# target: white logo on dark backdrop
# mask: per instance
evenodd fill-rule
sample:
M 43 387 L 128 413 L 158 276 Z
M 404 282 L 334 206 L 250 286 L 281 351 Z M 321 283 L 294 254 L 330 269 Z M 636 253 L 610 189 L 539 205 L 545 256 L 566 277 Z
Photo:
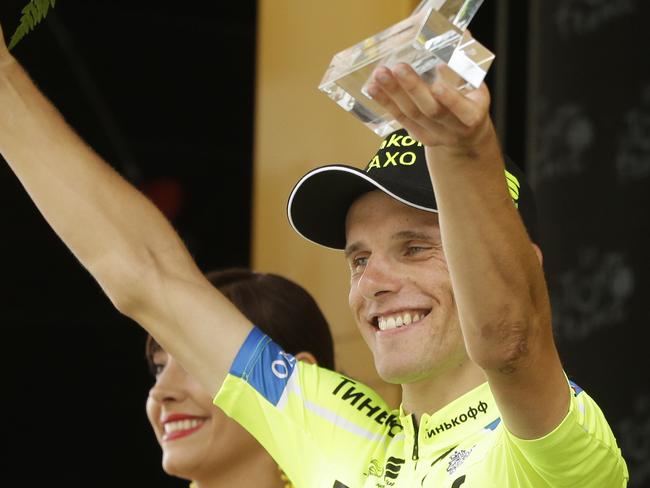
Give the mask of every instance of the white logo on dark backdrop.
M 643 178 L 650 175 L 650 85 L 647 85 L 643 91 L 641 105 L 626 112 L 624 116 L 625 120 L 624 131 L 620 138 L 620 142 L 616 160 L 616 167 L 620 181 L 626 182 Z
M 605 24 L 617 18 L 633 13 L 636 9 L 635 4 L 635 0 L 566 0 L 560 4 L 556 13 L 556 22 L 558 30 L 563 36 L 567 37 L 575 35 L 585 35 L 595 31 Z
M 629 488 L 639 488 L 648 487 L 647 482 L 650 481 L 650 396 L 646 395 L 638 396 L 634 404 L 634 410 L 630 416 L 620 421 L 617 425 L 617 437 L 620 447 L 627 462 L 630 473 L 630 477 Z
M 584 154 L 593 145 L 595 138 L 595 130 L 593 122 L 589 119 L 580 106 L 571 103 L 558 107 L 554 114 L 546 116 L 543 102 L 537 117 L 538 121 L 539 133 L 537 138 L 535 152 L 529 169 L 531 180 L 536 186 L 547 180 L 577 174 L 585 170 L 586 164 Z
M 553 322 L 558 338 L 572 341 L 584 339 L 599 330 L 619 324 L 627 318 L 626 304 L 635 287 L 635 278 L 633 270 L 626 262 L 623 254 L 616 252 L 603 254 L 593 249 L 586 249 L 579 254 L 577 266 L 558 275 L 554 280 L 551 295 L 553 307 Z

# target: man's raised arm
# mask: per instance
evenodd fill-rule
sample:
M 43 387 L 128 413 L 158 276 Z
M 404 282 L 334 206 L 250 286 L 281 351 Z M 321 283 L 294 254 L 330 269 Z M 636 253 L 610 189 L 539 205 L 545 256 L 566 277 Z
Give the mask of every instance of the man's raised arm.
M 157 208 L 107 164 L 75 134 L 55 108 L 39 91 L 24 70 L 8 51 L 0 28 L 0 151 L 38 208 L 55 231 L 97 281 L 118 309 L 139 323 L 194 376 L 213 394 L 218 390 L 234 356 L 251 327 L 246 318 L 203 277 L 177 234 Z
M 399 65 L 392 71 L 383 68 L 377 71 L 370 92 L 413 136 L 424 144 L 437 203 L 443 248 L 448 265 L 466 347 L 471 359 L 484 370 L 507 427 L 518 437 L 529 439 L 538 438 L 552 431 L 567 414 L 570 400 L 569 390 L 553 339 L 549 301 L 540 261 L 507 190 L 504 174 L 504 161 L 489 114 L 490 97 L 485 85 L 464 94 L 440 80 L 429 87 L 408 65 Z

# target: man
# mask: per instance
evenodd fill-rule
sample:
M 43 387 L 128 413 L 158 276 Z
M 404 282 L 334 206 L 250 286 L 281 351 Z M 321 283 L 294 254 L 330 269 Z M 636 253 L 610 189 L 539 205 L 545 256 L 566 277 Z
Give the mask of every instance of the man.
M 391 135 L 365 171 L 317 169 L 298 184 L 288 205 L 295 228 L 312 240 L 334 248 L 344 248 L 351 272 L 350 306 L 382 378 L 403 385 L 402 409 L 393 412 L 369 389 L 331 371 L 297 363 L 244 318 L 200 273 L 177 235 L 156 208 L 112 170 L 75 135 L 3 46 L 0 52 L 0 150 L 50 224 L 100 284 L 117 308 L 137 321 L 209 391 L 217 394 L 214 401 L 258 438 L 298 487 L 413 487 L 623 487 L 628 473 L 615 441 L 599 409 L 586 393 L 568 385 L 553 341 L 548 298 L 537 248 L 532 244 L 512 197 L 522 209 L 530 205 L 520 176 L 506 169 L 488 113 L 489 95 L 486 86 L 462 95 L 440 80 L 428 87 L 408 66 L 377 70 L 368 92 L 409 131 Z M 353 174 L 342 187 L 323 184 L 322 175 L 332 174 L 343 185 L 342 173 Z M 332 200 L 332 213 L 326 214 L 314 204 L 323 197 Z M 394 167 L 403 172 L 389 184 L 382 178 Z M 408 168 L 424 170 L 413 178 Z

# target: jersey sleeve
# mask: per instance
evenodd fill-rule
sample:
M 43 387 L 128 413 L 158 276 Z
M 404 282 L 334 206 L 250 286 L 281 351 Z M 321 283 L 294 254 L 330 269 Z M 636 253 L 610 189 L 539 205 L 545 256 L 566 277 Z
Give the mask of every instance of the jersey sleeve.
M 344 473 L 359 463 L 350 453 L 361 454 L 379 443 L 389 442 L 397 422 L 381 398 L 370 389 L 336 372 L 298 361 L 282 349 L 258 329 L 254 328 L 239 351 L 221 388 L 213 402 L 251 433 L 273 457 L 296 486 L 315 486 L 314 481 L 332 476 L 324 470 L 338 470 Z
M 543 480 L 545 486 L 553 487 L 565 486 L 575 488 L 622 488 L 626 486 L 629 478 L 628 471 L 615 438 L 601 410 L 593 399 L 575 384 L 571 384 L 571 398 L 569 412 L 559 426 L 550 433 L 540 439 L 528 440 L 519 439 L 504 428 L 504 450 L 502 459 L 511 470 L 520 473 L 520 477 L 529 480 Z M 536 483 L 532 486 L 542 486 Z

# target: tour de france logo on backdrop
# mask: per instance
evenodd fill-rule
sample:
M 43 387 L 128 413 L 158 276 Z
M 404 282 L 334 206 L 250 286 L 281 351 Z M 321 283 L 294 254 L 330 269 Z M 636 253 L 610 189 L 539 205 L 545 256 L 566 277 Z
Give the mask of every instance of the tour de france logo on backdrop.
M 606 24 L 614 21 L 622 17 L 633 15 L 636 12 L 638 4 L 643 0 L 564 0 L 559 3 L 555 16 L 556 26 L 559 33 L 564 37 L 571 37 L 588 35 L 598 30 Z
M 581 341 L 603 329 L 614 327 L 628 320 L 627 304 L 635 289 L 635 275 L 624 254 L 615 251 L 601 252 L 593 247 L 580 251 L 575 267 L 556 274 L 552 279 L 551 288 L 551 298 L 553 305 L 553 322 L 558 339 L 568 341 Z
M 539 185 L 546 181 L 581 174 L 587 170 L 587 160 L 586 153 L 595 144 L 595 126 L 582 107 L 572 102 L 557 107 L 551 113 L 548 102 L 540 99 L 536 115 L 538 131 L 536 139 L 534 155 L 531 161 L 529 172 L 531 182 L 535 185 Z
M 650 480 L 650 393 L 637 393 L 636 398 L 631 402 L 624 418 L 617 423 L 616 427 L 617 437 L 620 447 L 625 454 L 625 459 L 632 474 L 628 488 L 640 488 L 647 487 Z
M 619 136 L 619 142 L 616 160 L 616 169 L 620 183 L 628 183 L 648 177 L 650 172 L 650 81 L 642 90 L 638 106 L 632 107 L 623 114 L 624 120 L 621 134 Z

